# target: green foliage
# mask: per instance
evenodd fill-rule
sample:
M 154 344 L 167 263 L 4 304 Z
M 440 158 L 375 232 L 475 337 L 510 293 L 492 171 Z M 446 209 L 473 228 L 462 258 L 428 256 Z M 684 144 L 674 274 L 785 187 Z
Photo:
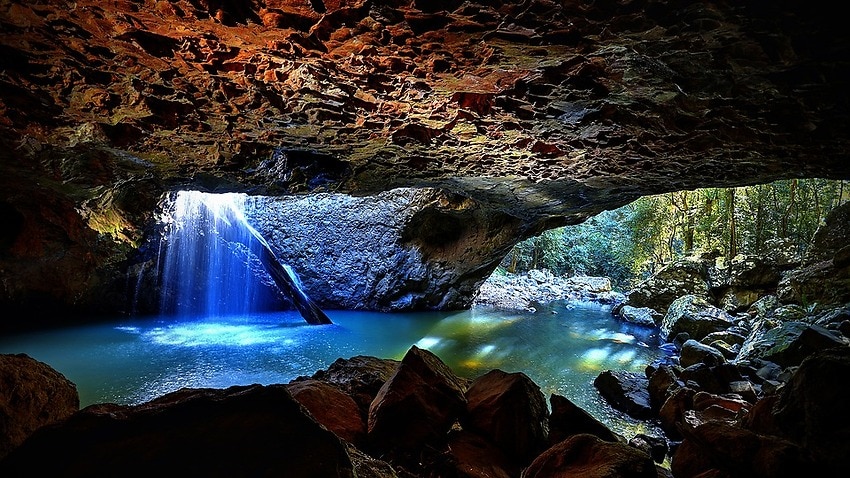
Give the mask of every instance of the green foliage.
M 620 209 L 604 212 L 579 225 L 549 230 L 517 245 L 505 258 L 501 265 L 506 272 L 522 272 L 532 269 L 546 268 L 559 275 L 589 275 L 610 277 L 616 288 L 626 289 L 655 272 L 665 264 L 688 255 L 710 253 L 731 258 L 738 254 L 769 255 L 787 251 L 800 257 L 806 250 L 814 233 L 830 210 L 850 197 L 850 190 L 843 181 L 819 179 L 793 179 L 766 184 L 737 188 L 710 188 L 644 197 Z

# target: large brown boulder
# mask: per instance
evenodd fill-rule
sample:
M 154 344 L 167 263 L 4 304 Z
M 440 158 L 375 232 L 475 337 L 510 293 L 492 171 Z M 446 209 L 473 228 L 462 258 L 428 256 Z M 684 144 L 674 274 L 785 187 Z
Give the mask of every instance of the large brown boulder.
M 797 477 L 815 471 L 814 464 L 804 449 L 789 441 L 775 436 L 761 435 L 734 425 L 717 421 L 708 421 L 688 431 L 688 435 L 673 455 L 670 467 L 675 477 L 693 477 L 712 470 L 724 471 L 728 476 L 739 477 L 768 478 Z
M 0 355 L 0 460 L 21 443 L 36 430 L 44 426 L 61 421 L 79 410 L 79 396 L 75 385 L 60 373 L 51 367 L 24 354 L 10 355 Z
M 371 447 L 375 450 L 392 454 L 398 452 L 399 456 L 415 450 L 420 450 L 428 445 L 441 446 L 445 443 L 448 431 L 466 408 L 465 388 L 461 380 L 435 355 L 429 351 L 412 346 L 404 356 L 394 375 L 384 384 L 370 406 L 368 418 L 368 438 Z
M 523 373 L 509 373 L 499 370 L 492 370 L 474 381 L 467 392 L 467 412 L 462 421 L 464 427 L 489 439 L 511 457 L 525 465 L 546 448 L 548 435 L 548 410 L 545 399 L 538 385 Z
M 327 369 L 318 371 L 313 374 L 312 378 L 330 383 L 352 397 L 357 404 L 365 421 L 368 415 L 370 405 L 380 389 L 395 372 L 399 365 L 399 361 L 368 356 L 359 355 L 349 358 L 340 358 L 333 362 Z
M 287 385 L 289 391 L 295 399 L 305 407 L 316 420 L 342 439 L 357 445 L 362 445 L 366 432 L 365 422 L 355 401 L 336 387 L 328 383 L 316 380 L 309 379 L 294 381 Z
M 651 457 L 644 452 L 623 443 L 605 441 L 595 436 L 587 434 L 579 434 L 561 442 L 547 450 L 538 457 L 523 471 L 522 478 L 565 478 L 572 477 L 595 478 L 657 478 L 656 467 Z
M 619 441 L 619 437 L 605 425 L 584 410 L 565 397 L 553 393 L 550 397 L 551 413 L 549 419 L 549 445 L 554 445 L 572 436 L 580 434 L 591 434 L 603 440 L 612 442 Z
M 284 385 L 254 385 L 217 389 L 184 389 L 137 406 L 95 405 L 85 408 L 60 424 L 40 429 L 0 463 L 0 475 L 7 477 L 52 476 L 79 477 L 128 475 L 141 476 L 159 476 L 164 472 L 176 476 L 232 477 L 237 476 L 354 477 L 353 466 L 345 445 L 334 434 L 318 424 L 290 394 Z

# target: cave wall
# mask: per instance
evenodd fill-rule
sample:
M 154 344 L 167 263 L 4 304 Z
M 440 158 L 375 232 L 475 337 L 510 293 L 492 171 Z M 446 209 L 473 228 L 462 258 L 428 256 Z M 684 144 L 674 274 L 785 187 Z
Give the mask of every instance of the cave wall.
M 0 241 L 0 306 L 11 312 L 55 317 L 69 311 L 127 312 L 126 290 L 135 288 L 152 256 L 155 211 L 162 194 L 179 188 L 242 192 L 299 201 L 306 195 L 348 194 L 365 200 L 401 188 L 430 189 L 464 206 L 424 206 L 419 216 L 399 209 L 401 243 L 423 266 L 398 262 L 414 279 L 386 279 L 401 295 L 383 298 L 380 306 L 395 307 L 405 302 L 433 308 L 442 302 L 417 296 L 426 289 L 445 294 L 444 304 L 462 304 L 478 278 L 511 243 L 551 227 L 576 223 L 597 212 L 621 206 L 642 195 L 699 187 L 744 185 L 794 177 L 849 179 L 850 34 L 838 15 L 815 2 L 770 1 L 696 2 L 673 0 L 503 2 L 494 0 L 425 2 L 389 0 L 320 3 L 303 0 L 48 2 L 7 1 L 0 5 L 0 213 L 4 226 Z M 459 281 L 452 285 L 416 285 L 423 282 Z

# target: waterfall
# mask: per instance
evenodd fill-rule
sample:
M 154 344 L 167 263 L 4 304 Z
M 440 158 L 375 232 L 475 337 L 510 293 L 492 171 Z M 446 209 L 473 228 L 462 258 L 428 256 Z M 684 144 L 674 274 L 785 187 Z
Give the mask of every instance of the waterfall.
M 279 262 L 269 244 L 246 220 L 244 214 L 247 195 L 234 193 L 212 194 L 195 191 L 181 191 L 176 194 L 169 212 L 164 219 L 167 223 L 162 273 L 161 312 L 181 316 L 208 316 L 243 315 L 275 307 L 276 293 L 281 294 L 293 303 L 309 324 L 331 323 L 326 315 L 307 297 L 290 268 Z

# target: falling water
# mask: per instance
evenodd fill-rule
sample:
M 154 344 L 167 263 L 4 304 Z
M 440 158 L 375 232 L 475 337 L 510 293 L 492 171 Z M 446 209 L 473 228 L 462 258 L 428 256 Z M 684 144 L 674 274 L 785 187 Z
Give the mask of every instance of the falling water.
M 182 316 L 211 316 L 240 315 L 271 308 L 280 299 L 257 257 L 264 247 L 243 217 L 247 195 L 234 193 L 224 194 L 211 194 L 194 191 L 181 191 L 175 194 L 173 206 L 167 219 L 162 281 L 163 289 L 161 309 L 164 313 Z

